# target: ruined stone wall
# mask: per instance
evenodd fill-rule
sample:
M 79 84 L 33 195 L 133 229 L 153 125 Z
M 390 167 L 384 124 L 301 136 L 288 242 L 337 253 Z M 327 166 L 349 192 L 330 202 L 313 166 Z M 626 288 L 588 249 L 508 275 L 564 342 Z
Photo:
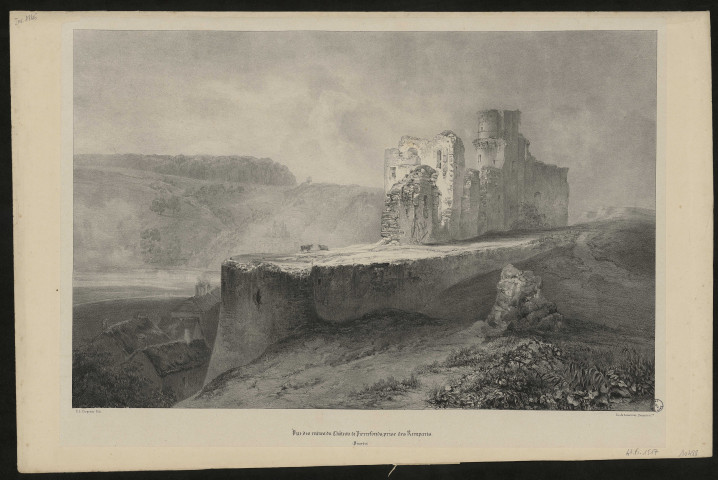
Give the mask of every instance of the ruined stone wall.
M 459 237 L 465 163 L 463 141 L 451 131 L 445 131 L 430 140 L 407 136 L 402 137 L 397 148 L 385 150 L 385 192 L 387 197 L 382 218 L 382 237 L 387 238 L 407 240 L 411 243 L 423 243 L 448 240 Z M 423 196 L 427 194 L 432 203 L 430 207 L 425 208 L 422 202 L 422 210 L 435 210 L 437 214 L 436 222 L 430 226 L 421 221 L 421 216 L 427 217 L 425 212 L 417 212 L 416 205 L 411 205 L 414 200 L 394 190 L 397 184 L 402 183 L 409 188 L 405 180 L 413 175 L 419 165 L 432 168 L 434 173 L 431 179 L 436 190 L 429 193 L 428 184 L 421 187 Z M 410 184 L 415 184 L 419 181 L 417 176 Z M 410 188 L 420 188 L 415 185 Z M 425 175 L 427 181 L 429 176 Z
M 529 141 L 519 132 L 521 111 L 484 110 L 478 113 L 478 132 L 473 144 L 477 153 L 465 160 L 463 142 L 452 131 L 445 131 L 429 140 L 406 136 L 401 139 L 399 148 L 387 150 L 385 156 L 385 178 L 386 206 L 382 219 L 382 236 L 387 239 L 410 243 L 429 243 L 471 238 L 485 233 L 521 229 L 531 229 L 563 226 L 567 224 L 568 202 L 567 170 L 537 162 L 529 152 Z M 438 194 L 431 195 L 438 215 L 438 224 L 427 226 L 417 222 L 415 200 L 392 190 L 398 183 L 411 176 L 419 165 L 433 167 L 436 172 L 432 177 Z M 428 191 L 428 186 L 423 186 L 422 191 Z M 417 225 L 421 235 L 416 235 Z
M 404 154 L 397 148 L 385 149 L 384 164 L 384 185 L 385 193 L 388 193 L 392 186 L 399 181 L 411 171 L 415 167 L 421 164 L 421 158 L 412 152 L 404 152 Z
M 568 169 L 533 161 L 526 161 L 522 202 L 524 215 L 536 213 L 540 218 L 541 225 L 537 225 L 533 228 L 566 226 L 568 221 L 568 208 L 569 188 L 567 180 Z M 520 216 L 518 220 L 519 224 L 530 225 L 527 218 Z
M 460 227 L 461 205 L 463 193 L 465 163 L 463 141 L 451 131 L 445 131 L 435 137 L 430 143 L 430 147 L 436 160 L 436 184 L 441 195 L 440 202 L 438 206 L 439 218 L 439 231 L 434 234 L 437 239 L 450 240 L 459 236 Z M 423 158 L 422 164 L 427 164 Z
M 439 234 L 440 219 L 438 207 L 440 203 L 440 193 L 436 184 L 437 171 L 426 165 L 415 167 L 410 174 L 394 185 L 385 198 L 385 207 L 382 215 L 381 236 L 388 241 L 411 244 L 436 242 Z
M 466 166 L 475 169 L 479 169 L 488 166 L 501 168 L 504 164 L 505 150 L 506 144 L 504 140 L 499 138 L 491 138 L 487 139 L 476 139 L 473 143 L 477 153 L 472 157 L 472 162 Z
M 465 172 L 462 202 L 460 237 L 458 238 L 465 239 L 472 238 L 479 235 L 479 216 L 481 209 L 480 170 L 468 169 Z
M 480 172 L 480 201 L 478 225 L 478 235 L 490 232 L 505 231 L 504 214 L 504 188 L 502 170 L 494 167 L 484 167 Z
M 479 233 L 517 229 L 531 229 L 563 226 L 567 225 L 568 201 L 567 169 L 537 162 L 529 152 L 530 143 L 520 132 L 520 111 L 509 111 L 487 110 L 478 112 L 478 126 L 477 138 L 474 142 L 477 152 L 477 163 L 485 158 L 489 160 L 478 165 L 482 169 L 492 167 L 499 169 L 500 175 L 494 170 L 485 172 L 484 200 L 479 215 Z
M 505 127 L 503 133 L 506 144 L 504 164 L 501 166 L 503 179 L 503 192 L 502 197 L 504 201 L 503 206 L 504 218 L 503 222 L 504 226 L 503 230 L 508 230 L 515 221 L 518 216 L 523 187 L 522 176 L 523 178 L 524 160 L 520 154 L 521 147 L 519 139 L 518 126 L 520 117 L 519 112 L 515 112 L 505 111 L 503 117 Z

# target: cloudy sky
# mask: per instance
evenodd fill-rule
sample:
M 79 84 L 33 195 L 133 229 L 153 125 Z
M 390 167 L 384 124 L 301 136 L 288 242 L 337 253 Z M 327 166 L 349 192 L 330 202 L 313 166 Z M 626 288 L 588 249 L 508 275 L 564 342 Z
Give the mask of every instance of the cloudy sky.
M 444 33 L 390 32 L 207 32 L 75 31 L 74 44 L 75 153 L 213 154 L 269 157 L 288 166 L 301 182 L 307 175 L 318 181 L 382 187 L 383 149 L 395 146 L 402 135 L 429 137 L 449 128 L 462 137 L 470 156 L 477 126 L 476 111 L 485 108 L 521 109 L 523 134 L 531 140 L 531 152 L 541 161 L 569 167 L 571 216 L 605 205 L 653 207 L 655 200 L 656 84 L 656 35 L 652 32 L 448 32 Z

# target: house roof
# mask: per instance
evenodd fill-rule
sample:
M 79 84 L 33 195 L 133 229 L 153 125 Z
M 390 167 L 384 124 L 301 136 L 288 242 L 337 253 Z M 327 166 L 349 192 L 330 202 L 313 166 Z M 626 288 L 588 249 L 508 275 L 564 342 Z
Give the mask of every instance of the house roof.
M 206 364 L 209 360 L 211 352 L 203 340 L 195 340 L 189 343 L 182 341 L 178 341 L 149 346 L 145 348 L 142 352 L 148 358 L 159 375 L 163 377 L 169 374 L 196 368 Z
M 136 351 L 153 344 L 164 343 L 170 340 L 169 336 L 161 330 L 155 326 L 151 320 L 145 316 L 140 316 L 137 318 L 125 321 L 116 324 L 112 326 L 100 335 L 110 338 L 119 344 L 126 354 L 131 354 Z
M 183 302 L 175 309 L 170 313 L 204 313 L 208 311 L 220 302 L 220 292 L 218 288 L 216 288 L 210 292 L 204 295 L 191 297 L 187 299 Z
M 195 302 L 193 301 L 194 297 L 185 300 L 176 308 L 171 312 L 172 314 L 185 313 L 198 314 L 202 313 L 201 311 L 197 306 Z
M 203 312 L 207 312 L 220 302 L 220 292 L 219 288 L 215 288 L 210 292 L 204 295 L 192 297 L 192 299 L 199 310 Z

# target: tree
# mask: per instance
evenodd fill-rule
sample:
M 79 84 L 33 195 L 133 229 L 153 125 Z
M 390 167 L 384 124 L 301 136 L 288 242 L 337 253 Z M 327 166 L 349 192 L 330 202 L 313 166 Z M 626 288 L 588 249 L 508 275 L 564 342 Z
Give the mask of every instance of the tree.
M 153 199 L 153 200 L 150 207 L 150 210 L 158 214 L 158 215 L 162 215 L 165 210 L 167 206 L 166 200 L 162 197 L 157 197 Z
M 147 263 L 156 263 L 162 252 L 160 231 L 156 228 L 143 230 L 140 235 L 141 235 L 140 245 L 142 254 Z
M 176 195 L 172 195 L 169 199 L 167 199 L 165 203 L 167 208 L 173 216 L 174 215 L 178 215 L 180 211 L 180 199 Z
M 163 238 L 160 231 L 156 228 L 143 230 L 141 233 L 140 246 L 143 258 L 146 263 L 169 266 L 181 265 L 187 261 L 183 254 L 181 242 L 177 236 L 171 234 Z
M 170 197 L 158 197 L 154 198 L 150 206 L 150 210 L 161 216 L 166 210 L 172 215 L 177 215 L 180 211 L 181 206 L 179 197 L 175 195 L 171 195 Z
M 519 206 L 519 218 L 513 223 L 512 228 L 517 229 L 529 229 L 542 228 L 546 226 L 545 214 L 540 213 L 536 205 L 526 202 L 521 202 Z

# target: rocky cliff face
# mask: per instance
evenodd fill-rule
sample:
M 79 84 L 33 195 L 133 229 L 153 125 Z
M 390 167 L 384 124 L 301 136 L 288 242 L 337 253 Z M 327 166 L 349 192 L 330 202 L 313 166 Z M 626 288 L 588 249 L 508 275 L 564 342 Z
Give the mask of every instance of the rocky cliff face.
M 207 378 L 211 378 L 234 366 L 246 364 L 263 353 L 267 346 L 279 339 L 287 337 L 293 329 L 301 326 L 315 318 L 311 284 L 307 270 L 288 271 L 268 263 L 244 264 L 229 260 L 222 265 L 222 284 L 220 318 Z
M 449 287 L 480 273 L 494 271 L 513 261 L 529 258 L 570 242 L 568 234 L 526 235 L 516 239 L 458 245 L 401 247 L 397 246 L 357 246 L 335 251 L 283 256 L 266 257 L 262 259 L 242 258 L 226 261 L 222 267 L 222 302 L 218 332 L 206 382 L 210 381 L 225 370 L 247 364 L 261 355 L 268 346 L 289 336 L 296 329 L 310 322 L 345 323 L 369 313 L 386 309 L 420 312 L 428 310 Z

